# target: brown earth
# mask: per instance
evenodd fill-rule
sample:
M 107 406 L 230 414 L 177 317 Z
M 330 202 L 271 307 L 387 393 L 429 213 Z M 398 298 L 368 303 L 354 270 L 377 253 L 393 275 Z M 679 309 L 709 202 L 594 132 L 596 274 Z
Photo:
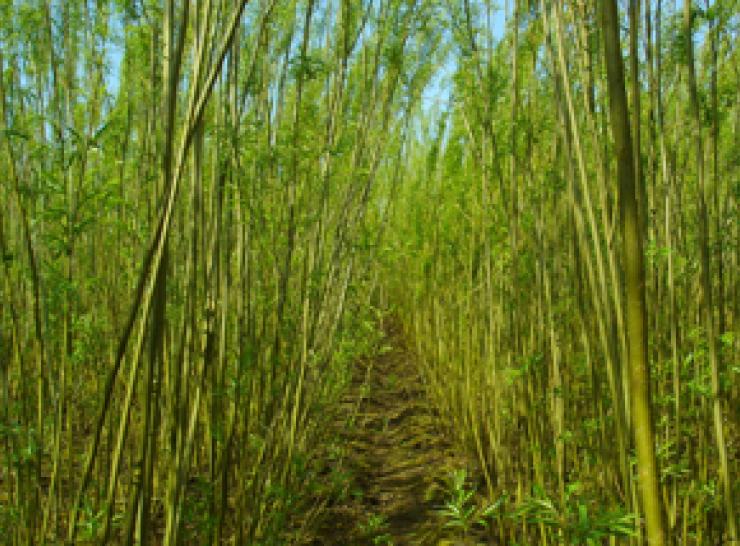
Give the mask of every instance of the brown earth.
M 350 391 L 344 401 L 346 420 L 338 432 L 343 444 L 339 461 L 347 476 L 347 486 L 343 498 L 331 499 L 319 533 L 312 543 L 317 546 L 392 545 L 438 545 L 442 537 L 442 522 L 437 510 L 444 504 L 446 480 L 453 469 L 461 466 L 460 461 L 456 465 L 451 446 L 438 426 L 436 417 L 428 402 L 425 390 L 413 352 L 409 349 L 399 329 L 390 327 L 380 355 L 365 362 L 357 368 Z

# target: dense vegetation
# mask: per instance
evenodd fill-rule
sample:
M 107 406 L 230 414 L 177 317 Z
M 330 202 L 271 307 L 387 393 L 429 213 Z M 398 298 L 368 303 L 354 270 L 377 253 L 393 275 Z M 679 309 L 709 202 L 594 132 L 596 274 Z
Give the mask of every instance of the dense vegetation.
M 342 403 L 360 361 L 381 352 L 384 317 L 399 323 L 414 350 L 441 435 L 448 435 L 468 468 L 455 474 L 440 522 L 466 538 L 497 544 L 607 544 L 720 544 L 738 540 L 740 436 L 740 268 L 738 263 L 740 180 L 740 14 L 733 0 L 628 2 L 513 0 L 500 7 L 491 0 L 4 0 L 0 9 L 0 534 L 10 544 L 282 544 L 307 542 L 343 486 Z

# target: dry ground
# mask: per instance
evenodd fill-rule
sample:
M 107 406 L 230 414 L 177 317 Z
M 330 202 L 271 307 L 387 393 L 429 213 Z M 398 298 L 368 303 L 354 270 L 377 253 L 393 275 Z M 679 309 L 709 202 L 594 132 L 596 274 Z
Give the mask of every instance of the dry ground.
M 338 432 L 343 444 L 341 463 L 348 476 L 346 496 L 332 501 L 323 525 L 312 544 L 326 546 L 344 546 L 381 544 L 398 546 L 439 544 L 442 536 L 441 521 L 437 511 L 444 501 L 446 477 L 461 464 L 456 462 L 449 443 L 436 425 L 436 418 L 428 402 L 413 352 L 409 350 L 397 328 L 389 327 L 383 353 L 358 366 L 352 388 L 345 401 L 346 419 Z

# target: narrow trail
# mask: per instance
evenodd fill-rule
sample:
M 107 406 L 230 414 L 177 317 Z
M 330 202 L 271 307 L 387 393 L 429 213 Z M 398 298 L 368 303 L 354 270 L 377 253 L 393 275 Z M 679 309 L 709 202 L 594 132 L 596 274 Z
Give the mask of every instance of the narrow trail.
M 398 546 L 411 545 L 437 545 L 439 540 L 440 522 L 436 511 L 443 502 L 445 480 L 455 465 L 451 447 L 435 424 L 435 417 L 427 399 L 413 352 L 409 349 L 397 328 L 389 327 L 385 343 L 387 351 L 358 366 L 350 392 L 345 400 L 347 421 L 339 432 L 343 448 L 341 463 L 348 476 L 348 489 L 346 497 L 331 506 L 324 525 L 313 545 L 344 546 L 381 544 Z

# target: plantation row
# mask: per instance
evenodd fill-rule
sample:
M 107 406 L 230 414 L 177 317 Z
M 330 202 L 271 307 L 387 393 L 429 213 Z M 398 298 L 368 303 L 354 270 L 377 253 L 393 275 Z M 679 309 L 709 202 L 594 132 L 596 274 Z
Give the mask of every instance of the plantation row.
M 365 362 L 384 352 L 383 321 L 399 322 L 418 362 L 423 394 L 434 409 L 435 425 L 467 467 L 455 473 L 440 523 L 461 540 L 506 544 L 671 544 L 715 545 L 738 539 L 740 435 L 738 214 L 740 151 L 740 14 L 732 0 L 702 2 L 606 2 L 513 0 L 500 7 L 491 0 L 14 0 L 0 4 L 0 531 L 8 544 L 319 544 L 315 530 L 331 528 L 333 503 L 347 495 L 345 411 Z

